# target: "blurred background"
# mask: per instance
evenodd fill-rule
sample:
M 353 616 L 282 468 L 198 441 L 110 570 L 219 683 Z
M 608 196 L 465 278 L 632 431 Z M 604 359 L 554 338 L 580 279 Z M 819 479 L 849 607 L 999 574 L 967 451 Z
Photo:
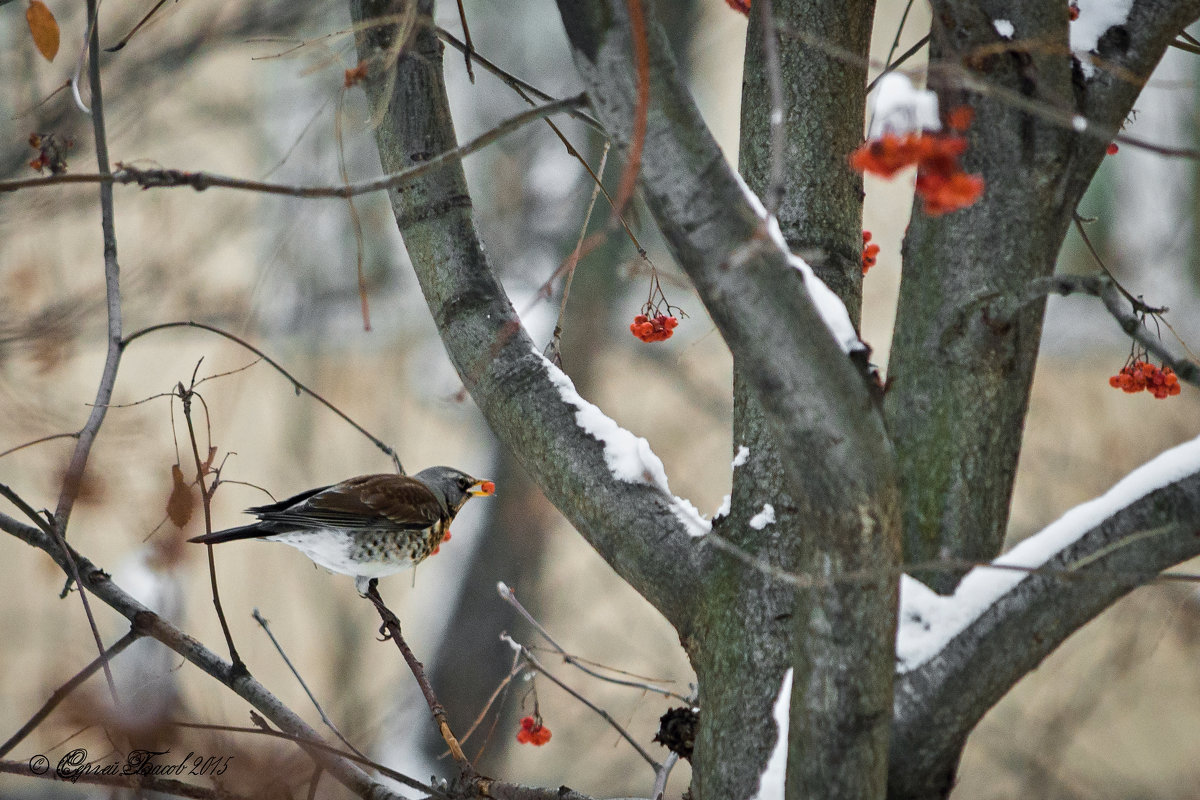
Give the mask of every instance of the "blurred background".
M 490 433 L 450 366 L 425 308 L 384 195 L 357 197 L 358 232 L 345 201 L 289 199 L 232 191 L 114 189 L 126 332 L 177 319 L 208 322 L 249 340 L 399 453 L 408 471 L 445 463 L 497 481 L 497 497 L 468 504 L 438 556 L 381 584 L 460 735 L 475 721 L 514 663 L 501 631 L 531 645 L 544 644 L 495 593 L 503 580 L 568 651 L 687 694 L 693 677 L 672 629 L 575 534 Z M 219 654 L 225 652 L 213 609 L 203 548 L 180 543 L 204 530 L 198 507 L 182 530 L 166 518 L 175 462 L 194 478 L 182 410 L 165 395 L 198 374 L 204 409 L 195 406 L 203 453 L 211 441 L 225 481 L 213 501 L 214 527 L 241 524 L 241 508 L 362 473 L 391 470 L 391 461 L 365 438 L 242 348 L 200 330 L 148 334 L 126 350 L 111 411 L 93 453 L 69 536 L 76 547 Z M 111 159 L 309 186 L 339 184 L 339 151 L 351 181 L 380 170 L 362 91 L 343 89 L 343 72 L 356 64 L 345 3 L 170 3 L 119 52 L 102 57 Z M 1199 774 L 1200 674 L 1192 667 L 1200 623 L 1193 589 L 1155 585 L 1133 594 L 1065 644 L 987 715 L 965 753 L 958 797 L 1192 797 Z M 640 209 L 630 219 L 672 302 L 688 313 L 670 342 L 644 345 L 627 332 L 649 289 L 649 271 L 628 240 L 615 237 L 581 261 L 563 320 L 563 364 L 584 396 L 655 447 L 677 492 L 711 515 L 730 488 L 730 359 L 721 339 Z M 390 644 L 376 642 L 377 617 L 345 576 L 327 574 L 293 549 L 252 540 L 215 550 L 224 607 L 240 653 L 256 677 L 319 730 L 322 719 L 251 612 L 257 609 L 337 728 L 370 757 L 422 780 L 452 772 L 412 678 Z M 101 243 L 95 186 L 61 186 L 0 195 L 0 451 L 83 424 L 103 364 L 105 319 Z M 1009 536 L 1024 538 L 1167 447 L 1194 437 L 1200 406 L 1194 389 L 1166 401 L 1111 390 L 1106 379 L 1124 365 L 1130 345 L 1094 299 L 1051 299 Z M 77 746 L 104 760 L 133 746 L 217 756 L 239 753 L 223 780 L 232 789 L 279 797 L 304 792 L 312 770 L 293 748 L 252 735 L 165 727 L 164 719 L 248 727 L 249 706 L 154 643 L 140 642 L 112 663 L 126 711 L 106 711 L 103 679 L 97 675 L 6 757 L 61 756 Z M 562 296 L 536 297 L 578 238 L 593 184 L 546 125 L 528 126 L 466 161 L 487 251 L 537 342 L 548 342 Z M 1132 292 L 1174 310 L 1167 318 L 1194 351 L 1200 341 L 1199 271 L 1189 252 L 1195 217 L 1195 165 L 1123 148 L 1105 162 L 1080 210 L 1107 264 Z M 654 775 L 607 724 L 541 677 L 513 682 L 465 745 L 485 773 L 524 783 L 574 786 L 595 796 L 649 795 Z M 45 554 L 0 536 L 0 585 L 7 587 L 0 627 L 0 742 L 96 654 L 76 596 L 58 600 L 64 578 Z M 5 179 L 30 176 L 30 132 L 70 139 L 69 171 L 95 172 L 90 121 L 59 88 L 73 72 L 86 21 L 78 4 L 48 0 L 62 30 L 63 49 L 51 64 L 34 50 L 19 2 L 0 7 L 0 170 Z M 745 18 L 717 0 L 659 4 L 702 110 L 727 153 L 735 158 Z M 466 2 L 472 37 L 479 53 L 557 97 L 580 92 L 557 14 L 549 1 Z M 865 226 L 884 249 L 867 279 L 863 335 L 885 367 L 899 277 L 899 245 L 911 208 L 911 176 L 868 182 Z M 1142 96 L 1130 132 L 1163 145 L 1196 146 L 1195 57 L 1172 49 Z M 461 141 L 525 108 L 512 90 L 477 66 L 473 85 L 458 54 L 447 50 L 446 73 Z M 660 759 L 667 752 L 650 742 L 667 699 L 595 680 L 544 652 L 546 666 L 614 717 Z M 2 456 L 0 478 L 37 507 L 52 507 L 74 442 L 60 439 Z M 0 775 L 0 797 L 79 797 L 108 791 Z M 104 5 L 101 46 L 114 45 L 154 4 Z M 874 58 L 887 55 L 905 3 L 880 1 Z M 536 706 L 554 738 L 543 748 L 515 744 L 518 721 Z M 566 120 L 561 128 L 595 168 L 602 144 L 585 126 Z M 1072 233 L 1059 261 L 1062 272 L 1093 273 L 1091 256 Z M 916 2 L 898 46 L 901 53 L 928 29 L 927 8 Z M 96 609 L 106 644 L 128 630 L 114 612 Z M 372 327 L 365 331 L 356 274 L 360 246 Z M 439 3 L 438 23 L 462 37 L 454 3 Z M 685 763 L 673 774 L 667 796 L 679 796 L 689 779 Z M 322 792 L 346 794 L 327 777 Z

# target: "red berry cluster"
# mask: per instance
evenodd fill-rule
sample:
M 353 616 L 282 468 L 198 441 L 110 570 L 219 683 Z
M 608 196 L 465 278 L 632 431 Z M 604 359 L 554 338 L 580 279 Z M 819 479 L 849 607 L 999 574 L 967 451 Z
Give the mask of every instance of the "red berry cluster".
M 1071 0 L 1068 7 L 1069 20 L 1074 21 L 1080 17 L 1080 11 L 1077 0 Z
M 540 746 L 544 745 L 551 739 L 552 733 L 550 729 L 542 724 L 540 718 L 536 719 L 532 716 L 525 716 L 520 721 L 520 728 L 515 736 L 519 743 Z
M 448 530 L 446 530 L 441 541 L 430 553 L 431 556 L 437 554 L 440 550 L 441 543 L 445 543 L 451 539 L 451 532 Z
M 726 0 L 727 4 L 736 11 L 748 16 L 751 9 L 751 0 Z
M 862 234 L 863 241 L 862 266 L 862 274 L 865 276 L 870 268 L 876 264 L 878 254 L 881 247 L 877 244 L 870 243 L 872 236 L 871 232 L 864 230 Z
M 924 200 L 923 211 L 930 216 L 939 216 L 974 204 L 984 191 L 983 176 L 964 173 L 958 161 L 968 145 L 966 139 L 958 135 L 922 132 L 910 132 L 904 134 L 886 133 L 863 144 L 850 155 L 850 166 L 860 172 L 868 172 L 887 178 L 909 166 L 917 165 L 916 193 Z
M 1135 360 L 1109 379 L 1110 386 L 1120 389 L 1127 393 L 1136 393 L 1144 390 L 1149 392 L 1157 399 L 1178 395 L 1181 389 L 1177 376 L 1170 367 L 1165 366 L 1161 369 L 1145 361 Z
M 659 313 L 652 317 L 645 314 L 637 314 L 630 326 L 631 333 L 636 337 L 647 343 L 662 341 L 670 338 L 673 334 L 673 330 L 678 324 L 678 319 L 674 316 L 670 316 Z

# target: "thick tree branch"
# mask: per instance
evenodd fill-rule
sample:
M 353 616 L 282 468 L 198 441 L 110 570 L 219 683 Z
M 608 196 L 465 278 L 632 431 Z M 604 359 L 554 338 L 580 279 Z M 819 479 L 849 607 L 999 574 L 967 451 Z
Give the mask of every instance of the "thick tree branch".
M 692 624 L 693 601 L 705 556 L 679 512 L 684 508 L 658 481 L 638 476 L 616 477 L 606 458 L 606 444 L 579 424 L 581 415 L 597 419 L 598 410 L 585 407 L 564 382 L 564 376 L 538 353 L 485 258 L 474 225 L 469 195 L 461 167 L 448 165 L 435 176 L 425 176 L 390 194 L 397 222 L 442 340 L 462 379 L 494 431 L 512 449 L 549 498 L 619 574 L 683 631 Z M 373 72 L 364 84 L 373 105 L 386 110 L 376 135 L 382 162 L 388 172 L 403 171 L 456 147 L 441 71 L 441 46 L 432 30 L 421 27 L 394 64 Z M 357 37 L 360 59 L 375 63 L 392 49 L 393 26 L 366 25 Z M 350 5 L 356 23 L 384 17 L 391 11 L 389 2 L 354 1 Z
M 1043 563 L 1047 570 L 1026 574 L 925 663 L 897 677 L 889 783 L 889 798 L 941 797 L 950 789 L 964 740 L 984 713 L 1065 639 L 1125 594 L 1155 578 L 1162 570 L 1200 554 L 1200 472 L 1147 492 L 1140 487 L 1161 485 L 1165 476 L 1200 464 L 1200 438 L 1174 449 L 1127 477 L 1107 495 L 1075 509 L 1043 534 L 1071 541 Z M 1093 520 L 1102 504 L 1120 504 L 1126 497 L 1136 497 L 1100 521 Z M 977 568 L 983 580 L 1013 580 L 985 568 Z M 1072 526 L 1085 528 L 1076 539 Z
M 789 761 L 788 782 L 799 797 L 808 787 L 863 798 L 882 793 L 889 709 L 894 591 L 887 577 L 894 555 L 896 498 L 889 444 L 864 380 L 831 335 L 813 301 L 820 287 L 793 270 L 785 248 L 739 185 L 685 89 L 661 29 L 649 25 L 650 108 L 641 168 L 642 191 L 677 260 L 689 275 L 732 352 L 738 372 L 763 408 L 769 436 L 779 454 L 778 480 L 786 486 L 787 519 L 805 519 L 803 536 L 794 524 L 768 530 L 744 528 L 746 517 L 722 519 L 720 531 L 789 569 L 842 571 L 876 567 L 881 578 L 869 586 L 798 594 L 776 585 L 734 559 L 722 559 L 706 582 L 704 635 L 689 649 L 700 680 L 701 728 L 697 741 L 693 788 L 701 796 L 737 797 L 753 791 L 774 735 L 757 721 L 769 715 L 785 666 L 795 665 L 793 752 L 804 756 Z M 625 3 L 559 1 L 560 12 L 597 116 L 623 149 L 632 144 L 637 96 L 631 27 Z M 808 209 L 795 197 L 783 199 L 798 238 L 810 236 L 814 227 L 803 223 L 807 210 L 845 222 L 837 236 L 845 252 L 859 232 L 856 207 L 838 205 L 854 191 L 846 185 L 837 197 Z M 789 108 L 792 123 L 824 127 L 820 110 L 810 121 Z M 769 156 L 764 148 L 757 176 L 764 186 Z M 804 3 L 780 5 L 796 17 Z M 795 53 L 781 53 L 782 60 L 804 59 Z
M 978 297 L 1018 298 L 1035 281 L 1049 277 L 1074 209 L 1141 87 L 1138 79 L 1148 75 L 1175 33 L 1194 13 L 1195 3 L 1137 2 L 1126 30 L 1101 37 L 1100 55 L 1122 69 L 1086 80 L 1068 52 L 1067 19 L 1057 4 L 1023 6 L 1020 14 L 1001 0 L 934 0 L 930 74 L 944 109 L 967 104 L 976 111 L 964 164 L 968 172 L 981 172 L 987 184 L 982 199 L 970 208 L 935 219 L 915 212 L 904 247 L 904 271 L 889 370 L 890 387 L 885 404 L 898 457 L 905 503 L 905 562 L 920 562 L 946 557 L 985 562 L 996 556 L 1002 544 L 1041 328 L 1044 301 L 1034 301 L 1004 320 L 992 319 Z M 1040 46 L 1006 49 L 991 20 L 1012 19 L 1021 40 Z M 920 576 L 941 592 L 951 591 L 959 576 L 933 573 Z M 1080 133 L 1068 123 L 1077 117 L 1087 118 L 1087 128 Z
M 801 274 L 789 265 L 786 253 L 772 238 L 729 167 L 680 80 L 664 34 L 657 25 L 649 25 L 651 61 L 651 108 L 641 175 L 645 196 L 679 263 L 687 271 L 732 352 L 754 376 L 755 387 L 776 430 L 788 473 L 797 485 L 833 498 L 850 489 L 870 493 L 889 482 L 890 453 L 882 425 L 860 373 L 837 345 L 813 303 Z M 592 4 L 560 0 L 560 11 L 597 114 L 618 143 L 627 145 L 631 135 L 635 93 L 628 25 L 623 2 Z M 812 463 L 822 463 L 823 470 L 809 469 Z

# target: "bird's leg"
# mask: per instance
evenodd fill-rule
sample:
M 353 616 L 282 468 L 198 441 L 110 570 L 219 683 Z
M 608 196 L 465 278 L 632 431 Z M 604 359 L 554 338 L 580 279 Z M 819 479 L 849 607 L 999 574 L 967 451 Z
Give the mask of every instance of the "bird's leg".
M 356 587 L 360 588 L 361 595 L 371 601 L 376 608 L 383 621 L 379 629 L 380 641 L 386 641 L 394 637 L 390 626 L 394 625 L 396 630 L 399 630 L 399 621 L 384 603 L 377 587 L 378 579 L 373 577 L 369 580 L 360 575 L 356 580 Z M 365 584 L 365 591 L 360 587 Z

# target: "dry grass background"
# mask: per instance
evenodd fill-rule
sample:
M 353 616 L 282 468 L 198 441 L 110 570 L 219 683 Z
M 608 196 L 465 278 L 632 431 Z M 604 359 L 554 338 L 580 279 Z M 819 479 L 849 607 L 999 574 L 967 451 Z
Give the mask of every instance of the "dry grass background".
M 362 198 L 375 331 L 363 334 L 356 318 L 353 242 L 340 204 L 293 203 L 228 192 L 144 192 L 118 188 L 116 201 L 128 330 L 166 319 L 210 318 L 252 339 L 380 438 L 397 446 L 410 469 L 444 461 L 489 476 L 496 446 L 471 404 L 452 399 L 456 385 L 410 277 L 385 201 Z M 958 797 L 1193 797 L 1200 704 L 1193 652 L 1200 629 L 1192 590 L 1151 586 L 1121 603 L 1068 642 L 986 717 L 967 747 Z M 333 719 L 371 754 L 422 779 L 432 770 L 410 744 L 427 720 L 411 678 L 392 649 L 375 641 L 376 616 L 354 593 L 350 578 L 325 574 L 292 549 L 251 541 L 217 549 L 221 586 L 235 641 L 253 674 L 314 724 L 320 720 L 249 612 L 259 609 Z M 0 447 L 79 426 L 102 363 L 103 314 L 99 231 L 91 189 L 58 188 L 0 198 Z M 343 62 L 308 73 L 313 60 L 249 62 L 273 48 L 236 41 L 204 48 L 150 96 L 122 83 L 107 96 L 113 158 L 256 177 L 277 161 L 313 112 L 336 93 Z M 1029 534 L 1165 448 L 1195 435 L 1200 406 L 1194 391 L 1163 403 L 1113 392 L 1105 381 L 1125 357 L 1120 346 L 1082 354 L 1047 351 L 1035 384 L 1012 521 L 1013 539 Z M 629 429 L 648 437 L 665 462 L 675 491 L 711 513 L 729 487 L 728 354 L 693 297 L 685 301 L 693 317 L 652 359 L 637 349 L 619 321 L 644 289 L 631 278 L 626 306 L 615 314 L 613 339 L 598 354 L 605 379 L 591 398 Z M 261 364 L 204 386 L 215 446 L 232 455 L 224 474 L 283 494 L 389 465 L 372 445 Z M 672 630 L 558 518 L 537 584 L 514 586 L 569 651 L 641 674 L 672 679 L 684 693 L 692 676 Z M 110 411 L 71 530 L 73 544 L 117 576 L 150 545 L 201 532 L 198 514 L 183 532 L 161 527 L 176 451 L 167 399 Z M 63 578 L 44 555 L 9 538 L 0 540 L 0 586 L 7 587 L 0 624 L 0 736 L 7 736 L 95 653 L 75 597 L 57 600 Z M 648 793 L 652 776 L 610 729 L 542 679 L 537 696 L 555 738 L 545 749 L 510 748 L 501 775 L 523 782 L 572 785 L 599 795 Z M 416 573 L 383 582 L 417 654 L 433 653 L 461 578 L 457 560 L 486 532 L 478 500 L 461 514 L 453 542 Z M 713 1 L 694 10 L 693 78 L 700 103 L 731 154 L 735 147 L 742 20 Z M 115 399 L 127 403 L 169 390 L 203 359 L 201 374 L 217 374 L 253 360 L 237 347 L 200 333 L 159 334 L 129 348 Z M 898 274 L 898 244 L 909 212 L 902 188 L 871 183 L 866 225 L 886 248 L 867 284 L 865 338 L 886 354 Z M 471 166 L 490 243 L 511 235 L 523 198 L 577 184 L 574 175 L 550 174 L 552 188 L 533 186 L 515 145 Z M 0 28 L 0 74 L 22 78 L 4 82 L 0 138 L 19 143 L 40 121 L 7 119 L 62 79 L 66 66 L 38 64 L 16 23 Z M 0 459 L 0 479 L 38 505 L 52 505 L 69 446 L 59 441 Z M 221 653 L 203 553 L 188 545 L 169 569 L 182 594 L 185 629 Z M 194 670 L 175 671 L 186 719 L 246 726 L 248 707 Z M 647 742 L 665 702 L 555 669 Z M 18 758 L 85 745 L 96 757 L 114 747 L 96 727 L 75 735 L 87 707 L 71 702 L 13 753 Z M 177 7 L 142 40 L 163 48 L 218 29 L 240 13 L 228 4 Z M 330 106 L 278 179 L 331 183 L 336 176 Z M 472 90 L 452 74 L 461 137 L 520 107 L 501 91 Z M 481 50 L 501 63 L 521 63 L 523 48 L 480 9 L 474 33 Z M 213 508 L 217 527 L 238 524 L 240 509 L 263 498 L 255 489 L 229 484 L 219 492 Z M 573 79 L 556 74 L 566 50 L 557 44 L 525 63 L 535 82 L 565 94 Z M 308 777 L 286 748 L 272 747 L 239 776 L 294 774 L 294 787 Z M 171 747 L 221 756 L 231 746 L 207 733 L 177 732 Z M 0 796 L 55 796 L 66 788 L 0 776 Z M 346 146 L 363 175 L 373 167 L 369 130 L 352 124 Z M 570 246 L 587 195 L 578 189 L 563 206 L 576 214 L 557 229 L 556 253 Z M 74 114 L 66 124 L 77 140 L 71 170 L 89 172 L 87 123 Z M 886 52 L 900 4 L 883 4 L 877 52 Z M 308 38 L 338 28 L 336 10 L 293 31 Z M 507 267 L 515 287 L 541 279 L 533 259 Z M 81 19 L 57 7 L 67 41 L 79 41 Z M 113 613 L 97 612 L 108 642 L 125 630 Z M 506 718 L 488 746 L 500 751 L 516 722 Z M 672 795 L 687 784 L 683 766 L 672 779 Z M 530 518 L 547 513 L 542 500 L 532 500 Z M 365 111 L 350 93 L 348 117 Z M 16 3 L 0 12 L 17 20 Z

